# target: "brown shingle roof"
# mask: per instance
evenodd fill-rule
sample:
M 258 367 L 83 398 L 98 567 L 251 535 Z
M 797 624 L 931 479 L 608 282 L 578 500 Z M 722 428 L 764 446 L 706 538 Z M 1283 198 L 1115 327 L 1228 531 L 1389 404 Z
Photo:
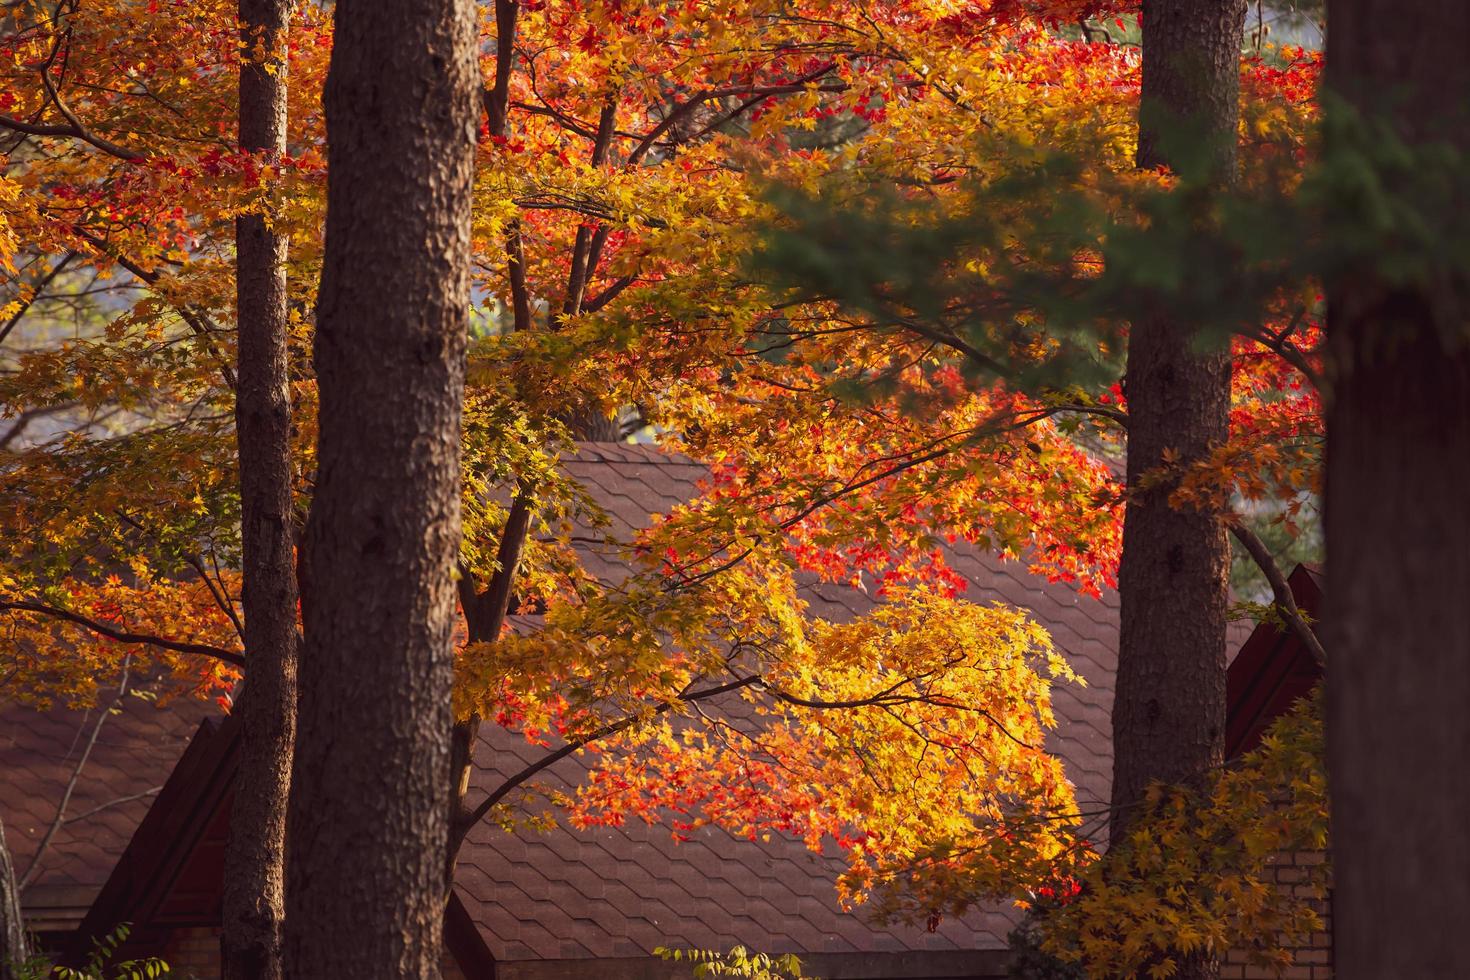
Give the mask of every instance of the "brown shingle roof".
M 632 821 L 622 827 L 573 830 L 562 820 L 552 832 L 507 831 L 483 823 L 472 832 L 461 854 L 455 883 L 462 902 L 497 961 L 647 956 L 656 947 L 726 948 L 738 944 L 774 952 L 830 953 L 1002 948 L 1014 914 L 999 908 L 944 920 L 933 933 L 917 927 L 880 927 L 838 908 L 833 883 L 841 864 L 834 854 L 814 856 L 800 842 L 775 836 L 768 842 L 741 840 L 718 828 L 702 827 L 689 841 L 676 843 L 668 827 Z M 1117 609 L 1113 594 L 1098 600 L 1030 574 L 1020 563 L 949 547 L 946 559 L 971 583 L 966 595 L 977 601 L 998 601 L 1025 607 L 1047 628 L 1088 687 L 1062 686 L 1054 698 L 1060 725 L 1051 742 L 1066 764 L 1084 811 L 1107 799 L 1111 778 L 1110 713 L 1116 657 Z M 623 539 L 694 494 L 705 467 L 645 446 L 586 444 L 564 466 L 608 512 L 613 536 Z M 482 733 L 471 802 L 545 753 L 514 734 L 488 724 Z M 806 589 L 813 616 L 846 620 L 871 608 L 874 599 L 857 589 L 817 584 Z M 554 769 L 561 788 L 574 787 L 586 770 L 587 760 L 573 756 Z M 611 554 L 586 559 L 591 571 L 616 578 L 620 562 Z
M 162 706 L 130 695 L 123 700 L 118 714 L 107 717 L 68 802 L 62 824 L 41 857 L 37 873 L 21 897 L 36 929 L 73 926 L 89 907 L 139 823 L 203 717 L 218 713 L 214 706 L 181 700 Z M 17 872 L 24 876 L 57 813 L 57 808 L 102 710 L 76 711 L 58 708 L 43 712 L 11 702 L 0 703 L 0 811 Z
M 709 948 L 742 944 L 762 950 L 849 953 L 888 951 L 992 949 L 1002 947 L 1013 915 L 998 909 L 945 920 L 932 934 L 919 928 L 881 928 L 837 908 L 834 892 L 835 855 L 813 856 L 798 842 L 777 837 L 767 842 L 740 841 L 718 828 L 703 827 L 686 843 L 676 843 L 667 828 L 635 822 L 620 828 L 509 832 L 485 823 L 474 829 L 461 855 L 455 888 L 482 940 L 499 961 L 646 956 L 658 945 Z M 1030 609 L 1089 686 L 1061 686 L 1054 696 L 1060 725 L 1050 744 L 1064 759 L 1085 811 L 1108 798 L 1111 767 L 1109 715 L 1116 658 L 1117 610 L 1114 595 L 1098 600 L 1027 573 L 1021 564 L 950 548 L 949 563 L 971 583 L 967 595 L 977 601 L 1001 601 Z M 22 869 L 70 774 L 65 755 L 81 716 L 64 713 L 41 715 L 14 706 L 0 709 L 0 806 Z M 207 706 L 177 704 L 163 711 L 140 702 L 109 721 L 70 809 L 74 813 L 162 784 Z M 624 540 L 656 515 L 695 495 L 704 467 L 641 445 L 584 444 L 565 467 L 608 511 L 613 536 Z M 62 830 L 36 887 L 77 887 L 95 895 L 148 805 L 146 799 L 105 809 Z M 472 800 L 546 751 L 491 724 L 482 733 Z M 858 590 L 825 585 L 809 588 L 813 615 L 847 619 L 871 607 L 872 598 Z M 592 548 L 584 556 L 590 571 L 614 579 L 623 573 L 615 550 Z M 574 755 L 550 773 L 566 787 L 578 782 L 587 765 Z M 517 628 L 534 628 L 536 617 L 517 617 Z

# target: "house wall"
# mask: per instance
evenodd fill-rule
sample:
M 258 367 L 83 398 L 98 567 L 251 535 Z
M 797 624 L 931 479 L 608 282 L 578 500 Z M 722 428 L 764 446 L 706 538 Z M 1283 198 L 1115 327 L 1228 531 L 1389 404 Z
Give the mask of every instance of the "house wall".
M 803 973 L 828 980 L 1002 980 L 1007 977 L 1008 953 L 1003 950 L 949 950 L 931 951 L 808 954 L 801 956 Z M 502 961 L 497 964 L 495 980 L 691 980 L 695 969 L 689 961 L 673 962 L 654 957 L 627 957 L 621 958 L 590 959 Z
M 1278 887 L 1307 898 L 1322 920 L 1323 930 L 1311 935 L 1305 943 L 1291 947 L 1293 965 L 1282 975 L 1269 968 L 1252 964 L 1244 950 L 1231 951 L 1222 965 L 1221 978 L 1225 980 L 1329 980 L 1333 977 L 1332 961 L 1330 892 L 1327 899 L 1315 899 L 1316 887 L 1309 882 L 1321 875 L 1325 855 L 1319 851 L 1278 854 L 1274 866 L 1274 877 Z
M 169 976 L 182 980 L 220 980 L 220 930 L 216 927 L 189 927 L 172 930 L 167 941 L 157 954 L 170 968 Z
M 169 977 L 179 980 L 220 980 L 221 972 L 219 943 L 221 930 L 216 927 L 175 928 L 157 954 L 170 968 Z M 446 952 L 442 965 L 442 980 L 480 980 L 467 977 L 453 957 Z
M 467 976 L 454 956 L 446 951 L 441 963 L 441 970 L 442 980 L 495 980 L 491 977 L 480 978 Z

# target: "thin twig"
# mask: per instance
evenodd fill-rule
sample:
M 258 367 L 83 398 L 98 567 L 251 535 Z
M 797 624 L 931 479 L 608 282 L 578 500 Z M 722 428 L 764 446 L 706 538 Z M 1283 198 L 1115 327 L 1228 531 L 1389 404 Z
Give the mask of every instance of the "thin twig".
M 537 774 L 593 742 L 625 730 L 645 719 L 642 714 L 627 717 L 569 741 L 566 745 L 552 752 L 508 778 L 464 818 L 463 827 L 467 829 L 482 820 L 510 792 Z M 679 703 L 692 703 L 756 684 L 761 680 L 758 676 L 750 676 L 716 687 L 677 696 L 674 700 L 667 701 L 652 708 L 650 714 L 655 715 L 665 713 Z
M 65 823 L 69 824 L 86 819 L 104 810 L 138 800 L 156 796 L 163 787 L 157 786 L 144 791 L 115 799 L 101 804 L 81 813 L 66 818 Z
M 19 309 L 0 327 L 0 345 L 4 342 L 35 302 L 43 298 L 43 291 L 65 268 L 76 256 L 76 251 L 69 251 L 34 285 L 31 297 L 20 305 Z
M 66 809 L 86 763 L 96 743 L 102 727 L 110 713 L 119 706 L 127 693 L 130 677 L 131 653 L 124 658 L 121 681 L 111 704 L 102 710 L 86 744 L 72 772 L 58 805 L 55 817 L 42 838 L 26 870 L 17 883 L 17 890 L 23 892 L 39 870 L 42 858 L 54 837 L 65 822 Z

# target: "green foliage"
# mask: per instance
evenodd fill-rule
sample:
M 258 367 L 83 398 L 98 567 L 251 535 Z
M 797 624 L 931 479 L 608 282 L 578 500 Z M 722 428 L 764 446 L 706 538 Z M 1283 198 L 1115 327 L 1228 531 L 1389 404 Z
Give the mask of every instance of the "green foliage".
M 1119 345 L 1107 343 L 1112 313 L 1083 298 L 1077 288 L 1057 289 L 1058 282 L 1077 281 L 1077 254 L 1103 238 L 1108 208 L 1074 153 L 1048 153 L 998 140 L 988 156 L 1007 161 L 1007 171 L 964 187 L 962 202 L 917 200 L 877 188 L 857 207 L 791 188 L 772 188 L 767 199 L 785 218 L 767 229 L 764 248 L 752 258 L 755 275 L 805 301 L 830 300 L 865 319 L 874 329 L 929 338 L 955 355 L 956 364 L 978 384 L 1002 378 L 1023 391 L 1078 384 L 1088 386 L 1117 377 Z
M 1259 746 L 1200 788 L 1152 786 L 1143 813 L 1127 836 L 1085 870 L 1075 894 L 1052 904 L 1038 923 L 1041 948 L 1061 961 L 1080 964 L 1098 976 L 1173 975 L 1173 952 L 1245 950 L 1254 964 L 1283 976 L 1293 963 L 1290 950 L 1324 928 L 1318 911 L 1331 874 L 1324 855 L 1328 838 L 1328 806 L 1320 693 L 1302 701 L 1271 725 Z M 1274 876 L 1278 860 L 1291 855 L 1313 855 L 1313 860 L 1296 863 L 1294 885 L 1283 889 Z
M 170 973 L 170 968 L 163 960 L 153 957 L 112 962 L 130 934 L 130 924 L 121 922 L 113 931 L 102 937 L 93 940 L 91 952 L 80 969 L 54 964 L 50 958 L 39 954 L 31 957 L 16 967 L 15 980 L 154 980 Z
M 1323 540 L 1319 508 L 1314 499 L 1310 507 L 1304 507 L 1298 517 L 1290 522 L 1281 520 L 1277 513 L 1262 510 L 1244 515 L 1242 520 L 1263 541 L 1274 557 L 1279 568 L 1288 571 L 1299 564 L 1318 565 L 1324 560 Z M 1232 537 L 1231 590 L 1246 604 L 1266 604 L 1263 610 L 1244 610 L 1253 622 L 1274 621 L 1280 616 L 1273 612 L 1271 587 L 1260 567 L 1236 540 Z
M 1046 909 L 1036 904 L 1006 939 L 1011 952 L 1007 975 L 1014 980 L 1087 980 L 1087 974 L 1080 964 L 1064 961 L 1044 947 Z
M 704 950 L 691 950 L 657 947 L 654 953 L 666 961 L 679 962 L 686 961 L 693 964 L 693 976 L 698 980 L 717 977 L 731 977 L 743 980 L 817 980 L 803 975 L 800 960 L 793 954 L 785 954 L 773 957 L 768 954 L 751 951 L 738 945 L 727 952 Z
M 1470 264 L 1470 174 L 1462 152 L 1449 143 L 1410 144 L 1398 133 L 1390 94 L 1381 112 L 1366 115 L 1330 98 L 1314 140 L 1319 158 L 1307 163 L 1300 122 L 1283 125 L 1263 111 L 1256 123 L 1263 131 L 1236 185 L 1221 188 L 1206 153 L 1182 126 L 1162 137 L 1179 166 L 1166 181 L 1100 169 L 1088 162 L 1097 154 L 1084 145 L 1048 150 L 998 143 L 991 156 L 1004 161 L 1005 170 L 976 180 L 942 204 L 875 190 L 861 206 L 790 188 L 776 188 L 767 197 L 782 218 L 768 227 L 753 267 L 766 281 L 803 299 L 829 298 L 877 329 L 933 336 L 979 377 L 1001 377 L 1023 388 L 1089 384 L 1117 367 L 1119 327 L 1145 317 L 1162 317 L 1195 333 L 1204 344 L 1220 345 L 1235 331 L 1250 336 L 1288 307 L 1313 307 L 1324 283 L 1375 281 L 1386 290 L 1418 291 L 1451 305 Z M 1444 307 L 1429 318 L 1449 343 L 1464 343 L 1468 310 Z
M 1401 93 L 1390 91 L 1378 93 L 1375 113 L 1362 113 L 1344 104 L 1330 103 L 1322 133 L 1323 161 L 1303 184 L 1301 201 L 1308 213 L 1321 216 L 1322 233 L 1316 254 L 1307 257 L 1326 281 L 1375 282 L 1384 293 L 1416 293 L 1429 297 L 1432 305 L 1412 324 L 1389 321 L 1390 328 L 1416 327 L 1436 330 L 1442 343 L 1452 348 L 1470 341 L 1470 311 L 1463 306 L 1470 266 L 1470 174 L 1463 151 L 1448 142 L 1433 142 L 1436 133 L 1426 133 L 1427 141 L 1412 145 L 1400 134 L 1396 101 Z

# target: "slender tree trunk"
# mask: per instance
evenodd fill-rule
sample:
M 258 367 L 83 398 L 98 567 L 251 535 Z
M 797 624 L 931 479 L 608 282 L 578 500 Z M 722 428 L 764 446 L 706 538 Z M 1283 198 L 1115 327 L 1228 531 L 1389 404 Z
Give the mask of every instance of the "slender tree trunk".
M 1229 353 L 1197 351 L 1190 327 L 1159 315 L 1132 324 L 1129 339 L 1127 377 L 1129 420 L 1127 479 L 1132 491 L 1126 509 L 1120 574 L 1121 634 L 1113 716 L 1114 770 L 1111 840 L 1124 837 L 1151 782 L 1191 783 L 1222 762 L 1224 751 L 1229 547 L 1226 528 L 1216 512 L 1171 507 L 1169 482 L 1140 492 L 1139 478 L 1163 467 L 1169 450 L 1183 466 L 1200 459 L 1227 438 L 1231 370 Z M 1143 77 L 1138 165 L 1147 168 L 1171 165 L 1173 139 L 1205 140 L 1219 181 L 1228 181 L 1233 168 L 1238 102 L 1238 61 L 1245 0 L 1144 0 Z M 1209 955 L 1179 957 L 1179 978 L 1218 976 L 1218 968 Z
M 520 554 L 529 529 L 530 497 L 518 486 L 496 556 L 499 569 L 484 592 L 468 569 L 463 569 L 457 589 L 470 643 L 495 642 L 503 626 Z M 458 854 L 471 827 L 465 802 L 472 776 L 482 717 L 472 712 L 468 718 L 454 723 L 451 733 L 449 815 L 450 826 L 445 854 L 446 900 L 452 889 Z M 521 10 L 518 0 L 495 0 L 496 44 L 495 76 L 491 84 L 482 86 L 480 94 L 489 137 L 500 140 L 508 134 L 511 85 L 516 59 L 517 24 Z M 506 235 L 507 272 L 512 294 L 513 330 L 523 332 L 532 330 L 531 299 L 527 288 L 521 231 L 519 221 L 512 221 Z
M 17 885 L 17 878 L 5 838 L 3 820 L 0 820 L 0 980 L 11 980 L 14 974 L 11 966 L 24 962 L 30 955 Z
M 236 219 L 238 352 L 236 416 L 242 514 L 243 590 L 246 678 L 236 709 L 241 727 L 240 752 L 225 859 L 222 905 L 221 959 L 223 980 L 277 980 L 281 975 L 281 935 L 284 916 L 284 857 L 287 803 L 295 724 L 297 621 L 293 521 L 285 238 L 274 231 L 266 214 L 248 214 Z M 289 0 L 240 0 L 239 9 L 245 58 L 239 77 L 239 139 L 241 148 L 271 160 L 284 152 L 286 136 L 286 64 L 276 56 L 292 9 Z
M 325 96 L 330 174 L 325 256 L 314 353 L 321 398 L 317 485 L 306 533 L 302 586 L 304 626 L 299 731 L 291 795 L 285 973 L 296 980 L 436 977 L 439 970 L 448 827 L 454 567 L 460 541 L 460 419 L 469 303 L 470 211 L 476 108 L 476 14 L 471 0 L 339 0 L 335 12 L 336 35 Z
M 462 570 L 458 593 L 470 643 L 494 643 L 502 632 L 514 590 L 520 556 L 529 532 L 536 488 L 524 484 L 517 487 L 498 549 L 498 571 L 482 592 L 469 572 Z M 454 871 L 460 850 L 474 823 L 466 802 L 482 720 L 477 713 L 454 724 L 451 737 L 450 832 L 446 860 L 448 887 L 452 889 Z M 514 0 L 495 0 L 496 38 L 495 77 L 480 92 L 490 138 L 502 138 L 508 135 L 511 85 L 516 63 L 516 41 L 520 4 Z M 562 313 L 570 318 L 582 311 L 587 283 L 596 272 L 606 235 L 584 226 L 577 234 Z M 519 222 L 512 222 L 506 235 L 507 273 L 512 298 L 513 330 L 533 330 L 532 303 L 525 279 L 523 245 Z M 579 407 L 563 417 L 575 438 L 594 441 L 618 441 L 621 433 L 618 421 Z M 610 102 L 601 113 L 591 161 L 595 167 L 606 163 L 614 130 L 615 112 Z
M 1470 947 L 1463 938 L 1470 907 L 1470 842 L 1464 827 L 1470 808 L 1470 710 L 1470 372 L 1470 270 L 1461 266 L 1457 281 L 1390 286 L 1368 268 L 1329 289 L 1329 387 L 1325 524 L 1327 547 L 1327 732 L 1332 811 L 1334 970 L 1339 980 L 1470 977 Z M 1328 82 L 1334 93 L 1369 116 L 1380 115 L 1411 143 L 1449 141 L 1470 152 L 1470 65 L 1463 48 L 1470 31 L 1470 5 L 1461 0 L 1426 0 L 1408 9 L 1385 0 L 1336 0 L 1329 9 Z M 1470 197 L 1463 182 L 1442 212 L 1460 215 L 1462 237 Z

